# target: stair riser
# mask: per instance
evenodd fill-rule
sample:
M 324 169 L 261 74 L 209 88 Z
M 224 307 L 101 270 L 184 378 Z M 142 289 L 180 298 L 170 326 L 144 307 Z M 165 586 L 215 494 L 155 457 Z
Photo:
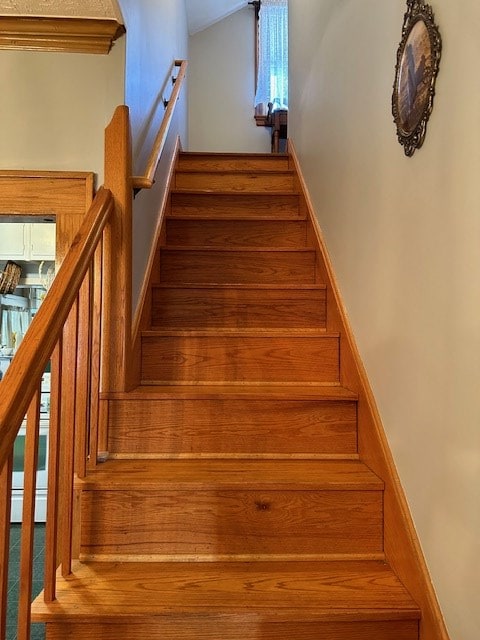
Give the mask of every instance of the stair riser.
M 177 168 L 181 171 L 201 170 L 206 171 L 283 171 L 289 170 L 289 162 L 288 157 L 274 156 L 275 155 L 258 156 L 252 155 L 241 158 L 230 156 L 227 154 L 219 156 L 204 154 L 180 154 Z
M 179 283 L 258 284 L 315 284 L 315 253 L 307 251 L 262 252 L 209 250 L 186 250 L 182 251 L 170 250 L 161 250 L 161 283 Z
M 131 453 L 162 454 L 174 457 L 183 454 L 223 455 L 260 454 L 290 455 L 295 454 L 313 455 L 318 454 L 353 454 L 357 452 L 356 422 L 356 402 L 265 400 L 261 401 L 208 399 L 190 400 L 146 400 L 110 400 L 109 405 L 109 452 L 114 453 Z
M 159 288 L 153 290 L 152 311 L 152 327 L 169 327 L 198 329 L 215 327 L 246 328 L 326 328 L 326 290 L 310 290 L 240 289 L 226 288 L 222 289 L 204 288 Z
M 171 197 L 171 216 L 211 217 L 216 216 L 220 218 L 227 217 L 271 217 L 275 219 L 279 216 L 290 216 L 294 219 L 300 217 L 299 208 L 299 197 L 295 195 L 281 195 L 265 194 L 250 195 L 246 194 L 241 196 L 225 194 L 195 194 L 173 193 Z
M 261 337 L 239 336 L 156 336 L 142 338 L 142 380 L 185 383 L 206 382 L 214 383 L 231 382 L 237 383 L 261 381 L 267 383 L 339 383 L 339 340 L 335 337 L 285 337 L 269 336 Z
M 316 491 L 220 490 L 132 490 L 100 490 L 82 492 L 82 537 L 81 552 L 86 554 L 147 555 L 218 558 L 224 556 L 265 556 L 277 554 L 294 557 L 315 554 L 374 554 L 383 552 L 383 491 L 338 491 L 320 490 Z
M 175 188 L 189 190 L 227 191 L 236 192 L 240 191 L 261 192 L 290 191 L 294 191 L 294 178 L 292 173 L 281 173 L 263 174 L 255 172 L 249 173 L 239 173 L 201 172 L 181 172 L 177 171 L 175 175 Z
M 179 246 L 252 247 L 265 247 L 290 248 L 306 246 L 306 221 L 268 221 L 246 220 L 184 220 L 169 218 L 166 224 L 167 233 L 166 238 L 167 245 Z
M 257 614 L 250 619 L 247 613 L 236 616 L 185 616 L 180 618 L 162 617 L 142 624 L 131 621 L 115 622 L 108 624 L 48 624 L 48 640 L 117 640 L 121 639 L 136 640 L 221 640 L 317 640 L 418 640 L 419 635 L 418 622 L 414 620 L 390 620 L 375 622 L 303 622 L 273 622 L 269 620 L 262 620 Z

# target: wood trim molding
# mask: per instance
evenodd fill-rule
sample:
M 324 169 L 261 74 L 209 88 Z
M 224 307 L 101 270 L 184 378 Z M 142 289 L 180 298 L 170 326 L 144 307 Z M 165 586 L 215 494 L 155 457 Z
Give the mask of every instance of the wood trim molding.
M 112 19 L 82 18 L 66 18 L 22 16 L 0 16 L 0 49 L 31 50 L 97 54 L 108 54 L 115 40 L 125 32 L 124 26 Z
M 298 187 L 311 228 L 310 242 L 320 248 L 323 259 L 317 266 L 321 278 L 327 285 L 327 306 L 330 311 L 328 321 L 327 331 L 339 331 L 341 335 L 341 385 L 358 394 L 358 431 L 360 459 L 372 469 L 385 483 L 384 510 L 384 543 L 386 558 L 423 611 L 419 640 L 449 640 L 448 634 L 412 518 L 369 381 L 363 365 L 324 240 L 293 143 L 289 138 L 288 148 L 298 179 Z
M 34 216 L 55 216 L 57 225 L 56 236 L 56 258 L 57 266 L 61 263 L 69 248 L 93 200 L 94 174 L 89 172 L 68 172 L 13 170 L 0 170 L 0 215 L 17 216 L 27 215 Z
M 266 114 L 258 115 L 256 114 L 254 117 L 257 126 L 271 126 L 268 122 L 268 117 Z

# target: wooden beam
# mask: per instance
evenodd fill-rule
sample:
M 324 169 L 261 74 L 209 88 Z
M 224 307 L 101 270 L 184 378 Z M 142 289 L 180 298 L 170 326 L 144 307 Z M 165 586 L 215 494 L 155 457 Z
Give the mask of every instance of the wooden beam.
M 49 17 L 25 16 L 0 16 L 0 49 L 11 49 L 98 54 L 108 54 L 115 40 L 125 32 L 125 27 L 113 19 Z

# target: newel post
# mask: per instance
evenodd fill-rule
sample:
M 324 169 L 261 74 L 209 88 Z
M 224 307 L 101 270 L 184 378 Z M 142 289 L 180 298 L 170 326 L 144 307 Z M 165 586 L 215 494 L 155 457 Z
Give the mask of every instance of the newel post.
M 104 186 L 112 192 L 115 202 L 115 212 L 107 228 L 103 248 L 102 358 L 101 391 L 125 391 L 128 387 L 128 366 L 131 361 L 132 300 L 132 160 L 130 124 L 128 106 L 118 106 L 110 123 L 105 130 L 105 167 Z

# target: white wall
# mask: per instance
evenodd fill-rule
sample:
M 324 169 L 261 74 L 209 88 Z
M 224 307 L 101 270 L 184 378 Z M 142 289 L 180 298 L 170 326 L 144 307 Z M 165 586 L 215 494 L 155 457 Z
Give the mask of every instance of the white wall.
M 171 89 L 170 73 L 174 60 L 188 58 L 188 36 L 185 5 L 185 0 L 119 0 L 127 31 L 126 74 L 126 84 L 125 99 L 130 111 L 133 142 L 134 170 L 137 174 L 143 171 L 153 140 L 164 112 L 162 97 L 169 97 Z M 181 129 L 183 144 L 187 144 L 186 114 Z M 184 97 L 179 104 L 177 110 L 186 112 L 186 101 Z
M 189 151 L 205 151 L 270 152 L 270 129 L 256 126 L 254 116 L 255 70 L 254 11 L 248 6 L 205 30 L 190 37 L 189 98 Z
M 118 39 L 109 55 L 81 54 L 2 50 L 0 57 L 0 76 L 2 89 L 0 93 L 0 166 L 5 169 L 59 170 L 92 171 L 97 173 L 101 184 L 103 173 L 103 143 L 104 129 L 111 117 L 115 107 L 123 102 L 124 38 Z
M 134 175 L 143 174 L 151 147 L 164 113 L 162 97 L 169 98 L 172 86 L 171 81 L 172 65 L 176 59 L 188 59 L 188 36 L 185 0 L 119 0 L 127 31 L 126 60 L 126 81 L 125 101 L 129 108 L 132 128 Z M 181 139 L 183 147 L 187 148 L 187 125 L 186 86 L 178 102 L 166 150 L 156 176 L 154 190 L 141 192 L 134 202 L 133 223 L 133 304 L 137 303 L 161 206 L 163 191 L 166 179 L 166 161 L 178 134 Z
M 452 640 L 477 640 L 480 636 L 480 568 L 480 285 L 480 85 L 478 81 L 480 5 L 477 0 L 464 0 L 460 8 L 449 0 L 435 0 L 433 4 L 443 38 L 443 52 L 434 108 L 423 147 L 409 160 L 397 142 L 390 106 L 395 60 L 406 5 L 403 0 L 300 0 L 292 0 L 290 7 L 291 67 L 290 134 L 294 140 L 330 251 L 360 350 L 370 377 Z

